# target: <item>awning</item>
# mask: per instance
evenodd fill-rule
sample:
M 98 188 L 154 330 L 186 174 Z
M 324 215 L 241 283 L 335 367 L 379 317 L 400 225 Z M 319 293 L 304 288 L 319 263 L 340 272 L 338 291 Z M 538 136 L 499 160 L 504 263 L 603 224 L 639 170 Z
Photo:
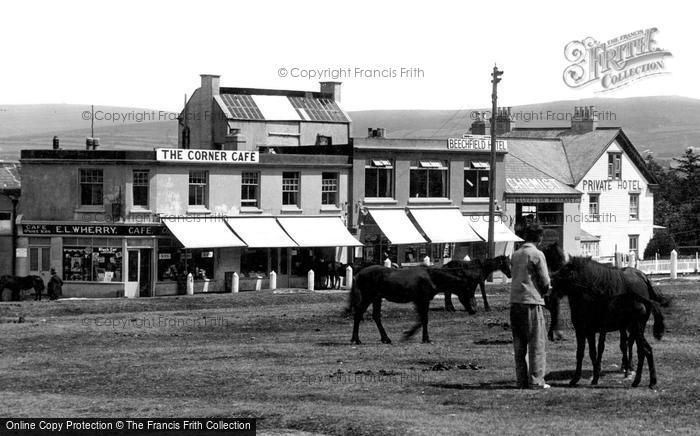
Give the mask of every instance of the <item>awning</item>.
M 234 231 L 245 243 L 249 247 L 296 247 L 297 245 L 285 232 L 274 217 L 239 217 L 234 218 L 227 218 L 226 221 Z
M 171 232 L 180 242 L 186 248 L 209 248 L 232 247 L 242 247 L 246 245 L 233 233 L 222 219 L 216 219 L 205 217 L 191 217 L 182 219 L 162 219 L 162 221 Z
M 409 219 L 404 209 L 368 209 L 369 213 L 382 231 L 392 244 L 404 244 L 425 243 L 427 242 Z
M 339 217 L 281 217 L 276 219 L 293 240 L 301 247 L 331 247 L 354 246 L 362 246 L 362 244 L 351 235 Z
M 462 214 L 459 209 L 453 208 L 409 208 L 410 212 L 424 233 L 432 243 L 461 242 L 474 242 L 483 240 L 470 227 L 467 219 Z
M 522 242 L 523 240 L 507 227 L 500 219 L 496 219 L 494 229 L 494 242 Z M 472 216 L 468 218 L 469 224 L 476 233 L 486 241 L 488 241 L 489 218 L 486 216 Z

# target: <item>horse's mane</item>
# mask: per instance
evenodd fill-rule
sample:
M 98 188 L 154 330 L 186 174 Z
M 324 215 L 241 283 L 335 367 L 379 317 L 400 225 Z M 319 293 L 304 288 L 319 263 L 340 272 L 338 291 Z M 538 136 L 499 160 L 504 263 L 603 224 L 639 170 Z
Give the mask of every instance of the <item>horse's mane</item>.
M 597 262 L 588 257 L 578 256 L 572 256 L 569 261 L 564 267 L 576 273 L 575 286 L 568 290 L 574 293 L 581 293 L 585 290 L 587 294 L 600 295 L 614 295 L 624 291 L 624 272 L 614 267 Z

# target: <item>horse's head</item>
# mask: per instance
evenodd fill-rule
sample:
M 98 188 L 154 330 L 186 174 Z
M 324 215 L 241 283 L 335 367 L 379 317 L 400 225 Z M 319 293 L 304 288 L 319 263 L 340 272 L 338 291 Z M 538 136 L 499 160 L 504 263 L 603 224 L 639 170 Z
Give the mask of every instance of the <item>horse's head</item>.
M 551 276 L 553 295 L 560 297 L 574 291 L 577 286 L 576 283 L 578 275 L 578 267 L 573 263 L 566 263 L 554 273 Z
M 555 272 L 562 268 L 567 262 L 567 255 L 559 245 L 558 242 L 554 242 L 554 243 L 547 245 L 543 250 L 549 271 Z
M 503 255 L 501 255 L 495 258 L 495 259 L 497 263 L 497 268 L 504 274 L 509 278 L 511 278 L 512 277 L 511 272 L 511 262 L 510 257 Z

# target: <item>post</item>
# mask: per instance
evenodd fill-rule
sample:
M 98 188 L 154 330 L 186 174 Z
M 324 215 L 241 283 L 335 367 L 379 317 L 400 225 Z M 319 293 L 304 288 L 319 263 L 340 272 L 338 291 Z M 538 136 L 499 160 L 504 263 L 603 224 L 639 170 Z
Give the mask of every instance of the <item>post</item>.
M 271 290 L 275 290 L 277 287 L 277 275 L 275 271 L 274 270 L 270 272 L 270 288 Z
M 622 253 L 616 251 L 615 254 L 615 262 L 614 266 L 617 268 L 620 268 L 622 264 Z
M 260 277 L 256 277 L 255 287 L 255 291 L 260 291 L 262 287 L 262 278 Z
M 187 281 L 186 290 L 187 295 L 193 295 L 194 293 L 194 281 L 192 273 L 188 273 L 187 277 Z
M 16 195 L 11 195 L 10 197 L 12 204 L 11 225 L 11 229 L 12 237 L 11 235 L 12 257 L 12 265 L 11 270 L 13 276 L 16 276 L 17 250 L 17 241 L 18 235 L 16 219 L 17 221 L 17 207 L 19 199 Z
M 696 251 L 695 273 L 700 272 L 700 258 L 698 256 L 698 251 L 697 253 Z
M 672 279 L 676 279 L 677 277 L 677 252 L 675 249 L 671 251 L 670 258 L 670 278 Z
M 348 289 L 352 289 L 353 281 L 353 269 L 352 267 L 348 265 L 345 272 L 345 280 L 346 288 Z
M 431 260 L 429 256 L 425 256 L 423 260 L 424 265 L 427 266 L 431 266 Z
M 489 216 L 488 239 L 488 258 L 495 258 L 495 241 L 494 237 L 495 229 L 495 205 L 496 169 L 496 126 L 497 98 L 497 85 L 501 80 L 500 76 L 503 76 L 503 71 L 499 71 L 496 65 L 494 65 L 492 75 L 492 107 L 490 123 L 490 137 L 491 135 L 489 186 Z
M 313 270 L 311 269 L 310 269 L 307 274 L 307 288 L 309 291 L 313 291 L 314 289 L 315 274 Z
M 658 256 L 658 252 L 655 253 L 654 269 L 657 274 L 659 271 Z
M 636 254 L 634 251 L 630 251 L 628 259 L 628 267 L 632 267 L 635 268 L 636 266 Z
M 384 262 L 383 265 L 388 268 L 391 268 L 392 264 L 391 259 L 387 257 Z
M 232 293 L 238 293 L 239 291 L 239 281 L 240 279 L 238 274 L 236 272 L 233 273 L 232 284 Z

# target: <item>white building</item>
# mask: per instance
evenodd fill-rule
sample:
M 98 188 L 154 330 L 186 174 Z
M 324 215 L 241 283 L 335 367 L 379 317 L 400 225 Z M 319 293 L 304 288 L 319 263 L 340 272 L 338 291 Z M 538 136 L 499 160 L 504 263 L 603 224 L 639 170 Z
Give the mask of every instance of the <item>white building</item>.
M 508 139 L 509 154 L 506 158 L 506 203 L 510 197 L 519 203 L 512 208 L 516 222 L 523 219 L 526 213 L 540 215 L 538 205 L 555 202 L 556 196 L 563 196 L 562 184 L 581 192 L 579 203 L 572 196 L 556 216 L 547 210 L 544 216 L 552 220 L 551 225 L 561 225 L 561 241 L 567 252 L 605 258 L 612 258 L 615 252 L 628 253 L 635 250 L 640 258 L 653 234 L 653 192 L 658 183 L 646 168 L 644 160 L 620 127 L 598 127 L 595 109 L 590 107 L 575 107 L 570 128 L 512 128 L 510 123 L 496 122 L 501 131 L 499 135 Z M 550 177 L 561 184 L 525 183 L 516 178 L 509 184 L 508 168 L 519 168 L 525 166 L 540 173 L 540 178 Z M 552 199 L 545 198 L 550 187 Z M 516 189 L 511 193 L 508 187 L 512 185 Z M 532 186 L 532 192 L 527 191 L 527 186 Z M 572 234 L 576 242 L 570 241 Z

